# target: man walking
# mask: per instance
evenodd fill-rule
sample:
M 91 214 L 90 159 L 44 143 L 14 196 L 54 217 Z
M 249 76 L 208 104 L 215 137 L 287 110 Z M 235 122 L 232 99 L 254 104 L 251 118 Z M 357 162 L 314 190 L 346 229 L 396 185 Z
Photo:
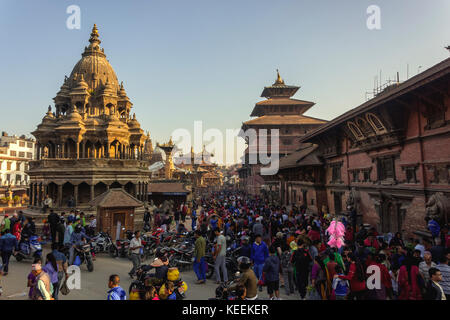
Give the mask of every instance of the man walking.
M 261 280 L 263 268 L 265 261 L 268 257 L 269 255 L 268 248 L 265 242 L 262 242 L 262 238 L 260 233 L 255 236 L 255 241 L 252 246 L 251 253 L 251 258 L 254 264 L 253 269 L 258 280 Z M 262 291 L 262 287 L 260 285 L 258 290 Z
M 139 267 L 140 267 L 141 263 L 141 258 L 140 254 L 142 247 L 143 249 L 142 242 L 140 236 L 140 231 L 136 231 L 133 238 L 130 243 L 131 256 L 132 264 L 133 262 L 133 267 L 129 273 L 129 274 L 132 279 Z
M 107 298 L 107 300 L 126 300 L 126 292 L 120 286 L 120 279 L 118 275 L 114 274 L 109 277 L 108 286 L 111 289 L 106 293 L 108 293 Z
M 194 271 L 196 274 L 198 279 L 196 283 L 199 284 L 203 284 L 207 281 L 206 280 L 205 259 L 206 241 L 203 237 L 200 230 L 195 230 L 195 239 L 196 237 L 194 252 L 195 262 L 194 260 L 193 267 Z
M 217 238 L 216 248 L 214 252 L 215 264 L 215 271 L 217 284 L 221 284 L 220 269 L 222 270 L 223 281 L 227 283 L 228 279 L 226 264 L 226 240 L 225 236 L 221 233 L 219 228 L 216 228 L 214 231 Z
M 276 254 L 276 250 L 274 246 L 271 246 L 269 250 L 270 255 L 268 259 L 267 258 L 264 264 L 263 269 L 266 275 L 266 279 L 267 291 L 271 300 L 280 300 L 279 291 L 279 279 L 280 261 Z
M 2 232 L 2 236 L 0 238 L 0 250 L 2 259 L 3 267 L 3 275 L 7 275 L 8 274 L 8 270 L 9 262 L 11 256 L 16 249 L 18 245 L 17 238 L 9 232 L 11 231 L 9 230 L 5 230 L 7 231 Z
M 294 253 L 293 258 L 292 258 L 295 264 L 295 271 L 297 286 L 302 300 L 305 300 L 306 293 L 306 289 L 308 282 L 308 278 L 310 265 L 312 261 L 309 252 L 305 248 L 305 244 L 303 240 L 299 239 L 297 243 L 298 249 Z
M 50 227 L 51 236 L 52 240 L 52 243 L 56 243 L 57 226 L 60 220 L 60 219 L 57 213 L 54 212 L 52 208 L 50 211 L 50 213 L 48 216 L 48 220 Z

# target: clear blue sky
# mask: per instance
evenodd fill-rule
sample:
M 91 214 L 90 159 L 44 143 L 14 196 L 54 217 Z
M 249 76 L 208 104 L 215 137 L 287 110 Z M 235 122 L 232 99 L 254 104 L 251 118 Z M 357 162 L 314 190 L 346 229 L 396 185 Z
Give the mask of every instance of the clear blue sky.
M 65 75 L 69 75 L 87 43 L 93 23 L 97 24 L 105 52 L 134 105 L 134 111 L 143 128 L 150 131 L 155 141 L 167 140 L 172 131 L 177 128 L 192 129 L 194 120 L 203 120 L 205 128 L 239 128 L 242 122 L 247 120 L 264 87 L 275 81 L 275 69 L 279 68 L 285 83 L 302 86 L 294 98 L 317 102 L 307 115 L 329 120 L 365 101 L 365 92 L 373 89 L 374 76 L 382 69 L 383 78 L 393 78 L 398 70 L 402 81 L 406 76 L 406 64 L 410 64 L 410 76 L 416 74 L 420 65 L 423 70 L 450 56 L 443 47 L 450 44 L 450 0 L 395 0 L 316 1 L 286 0 L 231 0 L 65 1 L 32 1 L 0 0 L 0 76 L 1 110 L 0 129 L 15 134 L 29 134 L 41 120 L 61 85 Z M 366 26 L 366 8 L 373 4 L 381 7 L 381 30 L 369 31 Z M 73 3 L 81 7 L 81 30 L 66 29 L 66 8 Z

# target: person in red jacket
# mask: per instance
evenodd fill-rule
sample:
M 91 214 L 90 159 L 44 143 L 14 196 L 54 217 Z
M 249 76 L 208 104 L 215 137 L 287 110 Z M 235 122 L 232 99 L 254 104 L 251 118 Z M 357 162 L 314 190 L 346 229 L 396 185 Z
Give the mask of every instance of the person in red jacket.
M 359 259 L 356 259 L 353 254 L 349 254 L 348 257 L 351 262 L 348 274 L 346 275 L 339 275 L 339 278 L 346 280 L 349 280 L 350 284 L 350 293 L 347 300 L 364 300 L 367 292 L 365 271 L 366 269 Z

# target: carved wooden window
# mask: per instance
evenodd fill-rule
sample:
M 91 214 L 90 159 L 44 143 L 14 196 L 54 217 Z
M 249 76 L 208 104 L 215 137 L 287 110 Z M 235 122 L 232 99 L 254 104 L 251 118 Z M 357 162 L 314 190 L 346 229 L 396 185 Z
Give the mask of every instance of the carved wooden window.
M 354 136 L 355 138 L 359 140 L 364 139 L 364 136 L 362 132 L 358 126 L 352 122 L 348 122 L 347 125 L 350 130 Z
M 367 169 L 362 170 L 363 174 L 363 182 L 370 182 L 370 178 L 371 168 Z
M 395 180 L 395 162 L 393 157 L 389 157 L 385 158 L 382 158 L 378 159 L 378 179 L 381 180 L 386 180 L 390 179 Z
M 13 169 L 11 169 L 12 165 L 12 162 L 7 162 L 7 169 L 8 171 Z
M 33 148 L 33 144 L 29 142 L 27 144 L 27 148 Z
M 334 192 L 333 196 L 334 200 L 334 204 L 335 214 L 338 214 L 342 212 L 342 193 L 338 192 Z
M 332 178 L 331 183 L 340 183 L 341 181 L 341 168 L 342 164 L 340 162 L 339 164 L 335 164 L 331 166 L 332 170 Z
M 361 118 L 357 118 L 356 121 L 357 126 L 361 129 L 362 133 L 366 136 L 370 136 L 374 134 L 374 132 L 371 127 L 367 122 L 367 121 Z
M 372 113 L 368 113 L 367 115 L 366 113 L 366 118 L 369 124 L 370 124 L 377 134 L 388 132 L 387 131 L 385 127 L 381 121 L 376 115 Z
M 17 154 L 16 151 L 11 150 L 10 152 L 10 156 L 14 156 L 14 158 Z
M 20 148 L 21 147 L 25 147 L 25 142 L 21 141 L 19 143 Z
M 31 159 L 32 157 L 32 153 L 30 152 L 27 153 L 27 158 Z
M 353 176 L 352 182 L 359 182 L 359 172 L 361 171 L 357 170 L 353 170 L 352 173 L 352 178 Z
M 409 183 L 417 183 L 417 176 L 416 174 L 417 168 L 416 166 L 412 166 L 410 167 L 406 167 L 404 168 L 406 177 L 406 182 Z

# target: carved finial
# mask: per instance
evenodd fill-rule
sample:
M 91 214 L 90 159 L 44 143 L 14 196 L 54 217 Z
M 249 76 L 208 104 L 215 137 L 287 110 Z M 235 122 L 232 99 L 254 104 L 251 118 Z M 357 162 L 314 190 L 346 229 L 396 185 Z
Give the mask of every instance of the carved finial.
M 48 108 L 48 112 L 51 112 L 51 105 L 49 105 Z
M 98 30 L 96 24 L 94 24 L 92 31 L 90 35 L 91 36 L 89 40 L 92 46 L 94 43 L 99 44 L 101 43 L 100 39 L 98 38 L 99 36 Z
M 133 115 L 133 120 L 136 120 L 136 116 L 134 112 Z
M 273 84 L 277 85 L 275 84 L 280 84 L 284 85 L 285 84 L 283 79 L 281 77 L 278 69 L 276 69 L 277 73 L 277 79 L 275 83 Z

